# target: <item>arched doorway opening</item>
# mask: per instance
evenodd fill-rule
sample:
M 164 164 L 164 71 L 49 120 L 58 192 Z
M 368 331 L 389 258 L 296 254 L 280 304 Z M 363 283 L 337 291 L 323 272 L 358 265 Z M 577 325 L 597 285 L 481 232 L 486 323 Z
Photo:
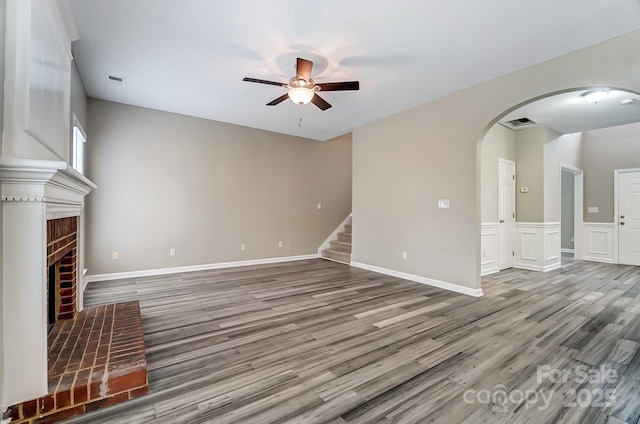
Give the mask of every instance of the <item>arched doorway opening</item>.
M 512 267 L 541 271 L 547 271 L 562 266 L 562 254 L 570 251 L 579 259 L 583 258 L 583 218 L 597 219 L 583 211 L 583 166 L 594 167 L 592 163 L 584 164 L 583 146 L 586 134 L 606 128 L 630 125 L 640 121 L 640 94 L 620 88 L 578 87 L 550 93 L 531 99 L 505 111 L 497 117 L 486 127 L 479 148 L 480 271 L 481 277 Z M 566 201 L 567 194 L 562 191 L 563 175 L 572 177 L 571 203 Z M 591 94 L 600 92 L 603 98 L 593 100 Z M 564 231 L 569 225 L 573 226 L 572 231 Z M 514 184 L 507 184 L 509 176 Z M 561 207 L 570 203 L 572 208 Z M 513 212 L 509 207 L 513 201 Z

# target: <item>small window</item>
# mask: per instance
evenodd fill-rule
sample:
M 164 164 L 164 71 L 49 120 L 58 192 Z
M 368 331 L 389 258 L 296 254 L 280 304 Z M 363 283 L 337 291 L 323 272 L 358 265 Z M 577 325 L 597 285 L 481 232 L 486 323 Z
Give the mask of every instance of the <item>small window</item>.
M 71 166 L 77 171 L 82 174 L 84 174 L 84 154 L 86 139 L 86 133 L 85 133 L 77 119 L 74 119 L 73 131 L 72 136 L 72 145 Z

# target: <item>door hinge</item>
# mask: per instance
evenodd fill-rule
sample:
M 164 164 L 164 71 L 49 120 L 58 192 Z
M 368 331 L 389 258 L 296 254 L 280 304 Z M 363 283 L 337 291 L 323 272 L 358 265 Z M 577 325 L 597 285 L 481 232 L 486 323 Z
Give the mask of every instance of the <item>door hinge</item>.
M 515 180 L 515 176 L 516 175 L 512 174 L 512 179 Z
M 513 212 L 512 215 L 513 218 L 515 218 L 515 212 Z
M 512 251 L 512 256 L 515 256 L 515 251 Z

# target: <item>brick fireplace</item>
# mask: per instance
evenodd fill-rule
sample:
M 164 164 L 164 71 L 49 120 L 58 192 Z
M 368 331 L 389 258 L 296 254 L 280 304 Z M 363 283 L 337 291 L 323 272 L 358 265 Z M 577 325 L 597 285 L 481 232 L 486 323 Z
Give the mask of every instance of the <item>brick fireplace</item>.
M 0 419 L 22 424 L 50 423 L 146 394 L 148 386 L 141 313 L 138 302 L 99 306 L 85 309 L 82 302 L 83 280 L 82 276 L 84 197 L 97 186 L 61 161 L 53 161 L 0 158 L 1 218 L 2 251 L 0 273 L 0 393 L 2 400 Z
M 82 262 L 82 234 L 85 196 L 97 186 L 62 161 L 10 158 L 0 158 L 0 178 L 3 252 L 0 283 L 2 290 L 0 321 L 0 355 L 3 359 L 0 369 L 2 406 L 5 407 L 41 397 L 48 393 L 48 298 L 55 306 L 54 318 L 59 319 L 72 318 L 76 311 L 82 310 L 82 271 L 76 265 Z M 48 282 L 50 273 L 59 283 L 49 293 Z
M 47 220 L 47 264 L 48 268 L 47 279 L 47 314 L 49 329 L 58 320 L 73 319 L 76 314 L 77 276 L 77 263 L 78 245 L 77 241 L 78 229 L 78 216 Z

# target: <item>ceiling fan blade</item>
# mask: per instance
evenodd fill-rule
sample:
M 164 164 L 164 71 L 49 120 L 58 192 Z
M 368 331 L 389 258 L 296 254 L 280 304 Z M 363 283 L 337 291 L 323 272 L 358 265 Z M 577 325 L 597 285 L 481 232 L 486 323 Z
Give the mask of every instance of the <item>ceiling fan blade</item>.
M 268 103 L 267 102 L 267 106 L 274 106 L 280 103 L 289 98 L 288 93 L 285 93 L 285 94 L 274 100 Z
M 316 94 L 312 97 L 311 102 L 323 111 L 328 109 L 332 107 L 332 105 L 327 102 L 323 99 L 316 93 L 314 93 Z
M 302 79 L 308 82 L 311 80 L 311 75 L 313 64 L 313 62 L 301 58 L 297 58 L 296 71 L 296 79 L 298 80 Z
M 324 83 L 320 83 L 314 84 L 320 87 L 321 91 L 342 91 L 355 90 L 359 90 L 359 81 L 351 81 L 347 82 L 342 82 Z
M 285 87 L 288 85 L 285 83 L 276 82 L 246 77 L 244 79 L 243 77 L 243 81 L 263 84 L 279 86 Z

